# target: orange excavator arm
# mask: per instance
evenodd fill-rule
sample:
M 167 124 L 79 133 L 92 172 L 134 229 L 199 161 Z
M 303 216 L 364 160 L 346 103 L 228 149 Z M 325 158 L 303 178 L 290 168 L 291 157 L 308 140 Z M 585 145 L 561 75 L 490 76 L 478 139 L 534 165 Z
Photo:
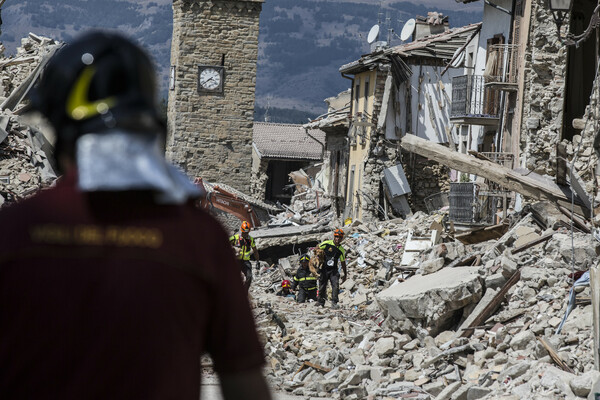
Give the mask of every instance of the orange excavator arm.
M 223 189 L 218 186 L 214 186 L 211 192 L 206 191 L 207 195 L 200 201 L 200 208 L 210 211 L 212 208 L 216 208 L 220 210 L 235 216 L 242 221 L 248 221 L 253 228 L 261 225 L 259 219 L 249 203 L 236 195 Z M 194 183 L 205 190 L 202 178 L 196 178 Z

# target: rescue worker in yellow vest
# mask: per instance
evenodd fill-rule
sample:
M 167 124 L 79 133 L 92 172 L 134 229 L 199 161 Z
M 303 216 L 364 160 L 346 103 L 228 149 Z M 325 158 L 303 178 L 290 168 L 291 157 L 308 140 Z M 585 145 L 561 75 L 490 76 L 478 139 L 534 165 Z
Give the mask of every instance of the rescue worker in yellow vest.
M 345 281 L 347 276 L 346 257 L 346 250 L 340 245 L 344 237 L 344 233 L 342 229 L 336 229 L 334 233 L 334 240 L 324 240 L 319 246 L 325 253 L 325 260 L 320 272 L 318 300 L 319 305 L 324 306 L 325 302 L 328 282 L 331 282 L 332 292 L 332 308 L 338 308 L 339 281 L 340 277 L 338 262 L 340 262 L 344 274 L 342 280 Z
M 300 258 L 300 265 L 293 279 L 292 288 L 297 290 L 297 294 L 296 298 L 299 303 L 303 303 L 309 300 L 317 301 L 317 278 L 311 274 L 309 267 L 310 258 L 307 254 L 303 254 Z
M 249 235 L 250 225 L 248 221 L 243 221 L 240 230 L 240 234 L 235 234 L 229 238 L 230 242 L 234 247 L 238 253 L 238 258 L 241 263 L 241 270 L 245 278 L 245 282 L 244 284 L 247 291 L 249 289 L 252 279 L 252 265 L 250 261 L 251 254 L 253 254 L 257 263 L 260 261 L 258 251 L 257 251 L 254 239 Z

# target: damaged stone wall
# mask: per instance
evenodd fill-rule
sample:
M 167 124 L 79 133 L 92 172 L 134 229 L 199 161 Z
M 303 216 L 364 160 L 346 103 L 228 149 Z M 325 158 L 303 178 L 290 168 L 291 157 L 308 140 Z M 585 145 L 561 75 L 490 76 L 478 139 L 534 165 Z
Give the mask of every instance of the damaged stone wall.
M 398 163 L 399 157 L 397 146 L 385 140 L 385 130 L 378 129 L 373 131 L 370 137 L 369 148 L 369 156 L 364 162 L 364 172 L 361 197 L 362 220 L 365 221 L 377 220 L 380 214 L 381 201 L 383 197 L 383 194 L 381 181 L 384 169 L 394 166 Z M 381 112 L 385 83 L 390 66 L 386 65 L 380 67 L 380 69 L 377 74 L 374 98 L 372 123 L 376 126 L 378 125 L 378 119 Z
M 250 195 L 256 198 L 263 199 L 265 198 L 266 186 L 268 179 L 267 171 L 269 163 L 268 160 L 262 160 L 254 150 L 252 153 L 252 172 L 250 182 Z
M 450 181 L 449 168 L 434 161 L 415 154 L 402 151 L 402 164 L 412 192 L 409 196 L 409 203 L 413 211 L 427 211 L 424 199 L 431 195 L 442 192 L 449 192 L 450 188 Z
M 567 48 L 558 41 L 556 27 L 551 14 L 546 8 L 543 0 L 533 0 L 531 16 L 532 15 L 529 41 L 530 47 L 524 52 L 525 62 L 524 74 L 525 74 L 523 98 L 523 115 L 521 129 L 520 158 L 522 166 L 540 174 L 555 175 L 556 167 L 556 146 L 560 141 L 563 112 L 566 69 L 567 63 Z M 568 28 L 568 24 L 563 25 L 564 34 Z
M 600 131 L 600 106 L 599 102 L 600 94 L 600 77 L 596 77 L 592 91 L 589 104 L 582 119 L 584 126 L 580 135 L 575 135 L 572 142 L 567 140 L 562 141 L 566 149 L 569 165 L 574 161 L 573 168 L 585 184 L 585 188 L 588 193 L 594 193 L 594 173 L 598 160 L 598 158 L 593 148 L 595 136 Z
M 251 169 L 252 134 L 258 42 L 259 18 L 263 0 L 228 1 L 218 0 L 174 0 L 173 5 L 173 33 L 171 63 L 175 70 L 174 90 L 169 91 L 167 156 L 173 163 L 182 168 L 191 176 L 201 176 L 209 181 L 226 183 L 243 192 L 248 192 L 250 187 Z M 198 94 L 198 65 L 225 66 L 224 94 Z

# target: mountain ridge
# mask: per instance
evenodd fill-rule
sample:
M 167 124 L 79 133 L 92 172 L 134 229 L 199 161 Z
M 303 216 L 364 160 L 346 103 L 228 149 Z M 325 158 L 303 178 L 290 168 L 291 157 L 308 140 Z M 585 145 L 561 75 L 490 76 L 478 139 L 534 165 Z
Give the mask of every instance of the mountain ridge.
M 383 37 L 392 29 L 391 45 L 401 44 L 397 34 L 406 20 L 435 11 L 448 15 L 451 28 L 481 21 L 481 7 L 461 4 L 442 7 L 447 4 L 438 0 L 424 0 L 416 4 L 404 1 L 384 0 L 375 3 L 371 0 L 267 0 L 263 5 L 260 24 L 256 93 L 256 106 L 265 108 L 274 106 L 304 111 L 317 115 L 325 112 L 324 99 L 336 95 L 349 87 L 349 81 L 340 76 L 339 67 L 369 52 L 366 36 L 371 26 L 380 22 Z M 118 29 L 138 41 L 147 48 L 157 65 L 162 96 L 166 96 L 170 58 L 170 49 L 172 30 L 172 11 L 171 0 L 104 0 L 100 2 L 89 0 L 61 0 L 60 4 L 51 0 L 7 0 L 2 9 L 3 24 L 0 39 L 7 48 L 7 53 L 14 52 L 20 40 L 30 32 L 66 41 L 82 31 L 95 28 Z

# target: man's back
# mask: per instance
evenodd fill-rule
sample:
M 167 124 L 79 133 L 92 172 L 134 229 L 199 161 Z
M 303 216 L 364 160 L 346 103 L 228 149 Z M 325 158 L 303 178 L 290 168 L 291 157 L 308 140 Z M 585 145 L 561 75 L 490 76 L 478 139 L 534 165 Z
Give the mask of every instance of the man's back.
M 263 359 L 237 265 L 223 230 L 213 218 L 189 205 L 173 206 L 155 205 L 149 192 L 97 193 L 82 193 L 74 187 L 74 176 L 69 176 L 59 186 L 0 212 L 0 255 L 0 392 L 3 398 L 91 398 L 199 399 L 200 354 L 209 351 L 219 373 L 230 374 L 261 367 Z

